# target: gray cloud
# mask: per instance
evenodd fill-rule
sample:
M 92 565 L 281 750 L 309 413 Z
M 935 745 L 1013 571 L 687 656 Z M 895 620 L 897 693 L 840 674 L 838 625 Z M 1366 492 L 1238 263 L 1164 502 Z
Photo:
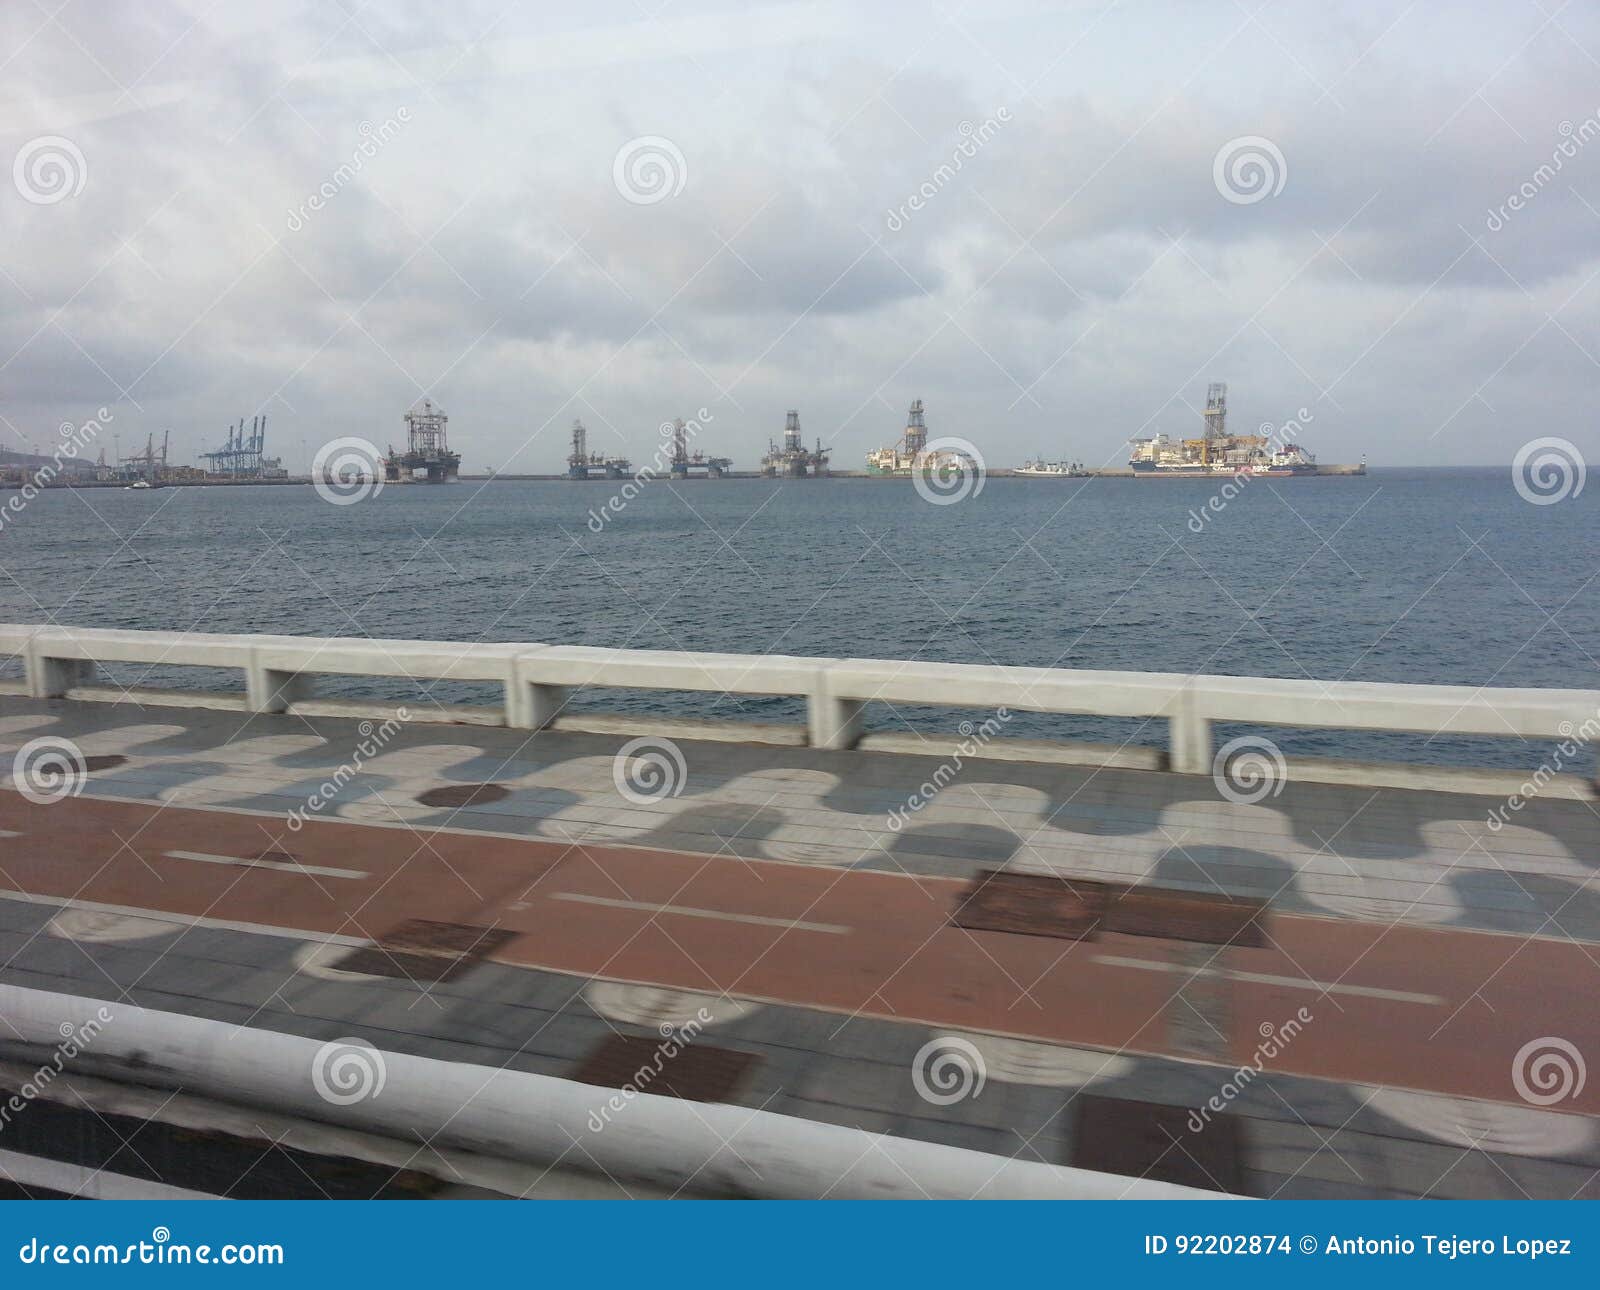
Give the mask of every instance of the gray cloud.
M 1238 6 L 897 7 L 684 5 L 624 22 L 471 4 L 448 17 L 420 4 L 347 12 L 294 2 L 223 8 L 182 3 L 0 15 L 5 161 L 43 134 L 69 137 L 89 168 L 81 194 L 47 206 L 0 186 L 0 437 L 40 435 L 109 401 L 126 436 L 169 428 L 184 454 L 208 446 L 237 415 L 266 409 L 292 463 L 333 432 L 395 437 L 403 410 L 425 391 L 448 407 L 467 464 L 557 470 L 571 416 L 641 457 L 663 418 L 716 406 L 719 448 L 748 466 L 794 404 L 845 464 L 895 435 L 910 397 L 925 398 L 935 431 L 970 436 L 1000 465 L 1034 452 L 1116 461 L 1131 433 L 1190 430 L 1207 379 L 1228 379 L 1239 419 L 1250 424 L 1317 408 L 1309 445 L 1327 460 L 1502 462 L 1540 425 L 1600 451 L 1583 419 L 1597 364 L 1600 139 L 1591 55 L 1600 56 L 1600 21 L 1588 12 L 1340 13 L 1278 6 L 1254 19 Z M 685 160 L 683 191 L 653 205 L 624 201 L 611 178 L 617 149 L 642 134 L 668 137 Z M 1271 139 L 1288 168 L 1281 192 L 1252 204 L 1230 204 L 1213 186 L 1213 157 L 1245 134 Z M 952 167 L 965 139 L 1004 108 L 1009 117 Z M 403 109 L 410 117 L 367 156 L 362 145 Z M 325 184 L 333 194 L 290 227 Z

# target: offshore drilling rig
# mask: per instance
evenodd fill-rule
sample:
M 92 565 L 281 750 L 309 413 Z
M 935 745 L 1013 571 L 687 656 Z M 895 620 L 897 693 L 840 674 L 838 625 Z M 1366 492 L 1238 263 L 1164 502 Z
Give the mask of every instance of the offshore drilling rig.
M 446 431 L 447 415 L 426 399 L 403 415 L 408 429 L 408 446 L 404 453 L 398 452 L 391 446 L 384 462 L 386 482 L 403 482 L 408 481 L 434 483 L 454 482 L 457 478 L 461 459 L 460 455 L 449 450 Z
M 672 441 L 673 445 L 670 469 L 670 476 L 675 479 L 702 478 L 721 479 L 733 460 L 727 457 L 709 456 L 698 449 L 690 455 L 687 447 L 688 435 L 686 424 L 681 418 L 674 421 Z
M 814 450 L 808 452 L 803 446 L 798 410 L 790 410 L 787 414 L 782 446 L 770 441 L 768 453 L 762 458 L 762 473 L 769 477 L 820 477 L 828 474 L 827 449 L 823 449 L 819 437 Z
M 600 453 L 590 453 L 587 444 L 587 430 L 580 420 L 574 419 L 571 435 L 571 449 L 568 459 L 568 478 L 582 480 L 593 478 L 618 479 L 628 477 L 632 472 L 631 462 L 625 456 L 610 456 Z

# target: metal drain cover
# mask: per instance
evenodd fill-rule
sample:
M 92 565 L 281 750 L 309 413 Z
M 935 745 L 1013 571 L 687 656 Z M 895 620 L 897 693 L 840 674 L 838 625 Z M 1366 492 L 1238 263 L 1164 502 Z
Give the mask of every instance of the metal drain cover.
M 467 955 L 482 957 L 512 939 L 516 933 L 509 930 L 412 918 L 403 922 L 378 938 L 378 944 L 384 948 L 452 956 Z
M 1135 886 L 1131 887 L 1107 887 L 1101 930 L 1129 935 L 1155 937 L 1201 943 L 1259 948 L 1266 943 L 1261 921 L 1267 909 L 1264 901 L 1211 893 L 1180 891 L 1159 887 Z
M 473 784 L 451 785 L 429 790 L 417 796 L 414 800 L 425 806 L 441 808 L 458 808 L 495 802 L 510 796 L 510 790 L 497 783 Z
M 1266 943 L 1262 922 L 1267 907 L 1264 901 L 1226 895 L 993 870 L 980 871 L 958 899 L 951 923 L 962 928 L 1089 941 L 1109 932 L 1207 944 L 1260 947 Z
M 745 1075 L 760 1060 L 756 1054 L 687 1041 L 674 1056 L 665 1056 L 665 1046 L 671 1039 L 612 1034 L 593 1050 L 571 1077 L 579 1082 L 609 1088 L 630 1088 L 637 1092 L 676 1097 L 699 1102 L 728 1102 Z
M 357 949 L 327 965 L 338 970 L 408 980 L 421 984 L 448 982 L 467 972 L 517 935 L 512 930 L 416 919 L 405 921 L 377 938 L 376 946 Z
M 1142 1178 L 1239 1195 L 1244 1185 L 1239 1118 L 1230 1114 L 1216 1114 L 1196 1133 L 1190 1127 L 1191 1111 L 1187 1108 L 1080 1093 L 1074 1141 L 1066 1163 L 1073 1166 L 1135 1178 Z
M 1104 884 L 1090 881 L 1070 881 L 1050 876 L 981 870 L 959 899 L 950 922 L 966 929 L 1009 932 L 1076 940 L 1094 938 L 1105 900 Z

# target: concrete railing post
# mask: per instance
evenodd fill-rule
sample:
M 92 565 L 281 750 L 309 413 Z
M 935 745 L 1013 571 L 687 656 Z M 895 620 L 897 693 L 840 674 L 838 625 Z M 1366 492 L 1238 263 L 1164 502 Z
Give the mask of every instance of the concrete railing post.
M 1210 719 L 1199 714 L 1192 681 L 1179 697 L 1169 720 L 1169 769 L 1175 773 L 1201 775 L 1210 774 L 1214 748 Z
M 812 746 L 825 749 L 842 750 L 853 748 L 859 741 L 864 729 L 864 701 L 833 695 L 829 683 L 829 668 L 825 667 L 818 670 L 814 686 L 808 698 L 808 739 Z
M 253 655 L 246 669 L 247 709 L 252 712 L 268 714 L 285 712 L 293 702 L 311 697 L 313 690 L 312 678 L 307 675 L 263 667 Z
M 26 656 L 26 667 L 31 697 L 41 699 L 61 697 L 73 688 L 91 684 L 95 676 L 96 666 L 92 660 L 75 658 L 55 658 L 42 653 L 40 647 L 35 645 Z
M 568 688 L 564 686 L 538 683 L 531 683 L 523 687 L 524 695 L 522 718 L 517 724 L 522 728 L 540 730 L 547 728 L 563 710 L 568 699 Z

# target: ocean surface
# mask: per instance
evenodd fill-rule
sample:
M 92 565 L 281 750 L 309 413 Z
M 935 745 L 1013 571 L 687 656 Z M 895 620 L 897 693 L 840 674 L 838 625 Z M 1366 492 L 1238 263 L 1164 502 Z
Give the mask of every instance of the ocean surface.
M 553 643 L 1502 686 L 1600 686 L 1600 488 L 1545 506 L 1519 497 L 1508 470 L 1373 470 L 1366 477 L 1253 480 L 1215 512 L 1216 481 L 986 479 L 980 493 L 950 505 L 930 505 L 905 480 L 652 481 L 622 502 L 619 482 L 463 482 L 449 487 L 393 486 L 355 505 L 331 505 L 308 486 L 44 492 L 0 528 L 0 620 L 133 628 Z M 1332 731 L 1272 731 L 1285 752 L 1531 766 L 1544 754 L 1516 741 L 1438 740 Z M 798 701 L 612 691 L 579 696 L 581 707 L 712 715 L 749 720 L 800 720 Z M 1163 724 L 1018 714 L 1005 735 L 1164 743 Z M 322 691 L 427 702 L 494 701 L 492 688 L 324 679 Z M 871 729 L 948 729 L 968 713 L 874 704 Z M 121 683 L 237 686 L 238 677 L 125 667 L 114 672 Z

